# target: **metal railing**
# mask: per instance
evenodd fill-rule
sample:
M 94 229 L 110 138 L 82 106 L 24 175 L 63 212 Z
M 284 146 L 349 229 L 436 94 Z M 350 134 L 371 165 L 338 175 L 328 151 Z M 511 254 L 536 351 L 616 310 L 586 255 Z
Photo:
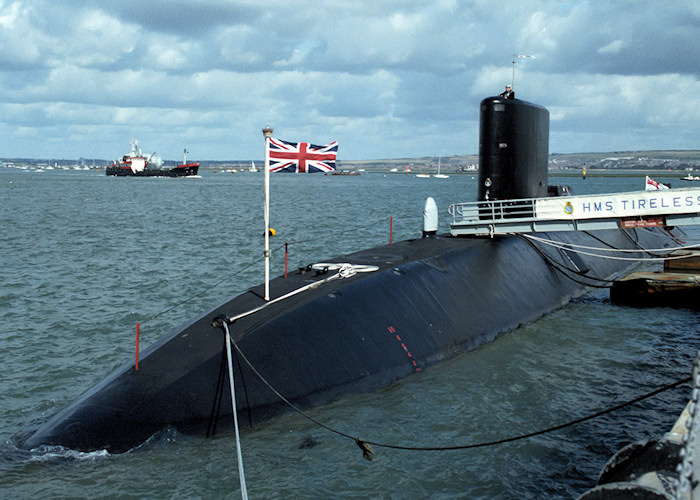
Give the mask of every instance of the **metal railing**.
M 536 211 L 535 198 L 526 198 L 528 199 L 506 200 L 496 200 L 459 203 L 453 204 L 448 207 L 448 212 L 452 217 L 452 225 L 477 222 L 486 224 L 498 222 L 511 219 L 532 219 L 537 217 Z
M 646 191 L 580 196 L 561 196 L 504 200 L 492 200 L 458 203 L 449 206 L 448 211 L 452 218 L 450 230 L 452 235 L 488 235 L 548 231 L 597 230 L 642 227 L 693 225 L 700 224 L 700 188 L 682 190 Z

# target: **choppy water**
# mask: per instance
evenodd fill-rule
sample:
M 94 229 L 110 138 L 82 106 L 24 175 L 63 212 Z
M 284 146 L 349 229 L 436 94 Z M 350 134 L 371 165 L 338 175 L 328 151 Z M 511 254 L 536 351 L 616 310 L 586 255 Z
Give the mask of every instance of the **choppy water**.
M 116 179 L 91 171 L 51 171 L 40 173 L 0 168 L 0 367 L 0 491 L 3 497 L 239 498 L 234 435 L 222 434 L 213 439 L 187 437 L 165 431 L 143 447 L 123 455 L 79 454 L 60 449 L 28 452 L 15 447 L 19 438 L 133 355 L 135 322 L 142 322 L 141 346 L 151 343 L 180 322 L 262 281 L 262 175 L 203 172 L 199 179 Z M 609 304 L 606 291 L 597 291 L 484 347 L 410 377 L 378 393 L 356 395 L 310 412 L 318 421 L 368 440 L 411 446 L 457 445 L 495 440 L 556 425 L 608 407 L 687 376 L 700 344 L 697 313 L 687 310 L 626 308 Z M 373 462 L 365 461 L 355 444 L 320 428 L 297 415 L 288 415 L 242 433 L 243 456 L 250 498 L 572 498 L 591 487 L 605 461 L 625 443 L 663 434 L 673 424 L 690 394 L 687 386 L 575 427 L 499 446 L 447 452 L 412 452 L 378 448 Z M 477 186 L 473 176 L 461 175 L 444 180 L 370 174 L 358 177 L 272 176 L 272 225 L 275 229 L 273 275 L 283 273 L 283 244 L 289 242 L 291 268 L 388 241 L 390 216 L 395 240 L 419 236 L 424 197 L 434 196 L 443 214 L 449 202 L 474 200 Z M 576 194 L 642 189 L 643 178 L 549 179 L 573 185 Z M 698 240 L 699 231 L 689 231 L 690 239 Z M 440 229 L 448 230 L 446 215 Z

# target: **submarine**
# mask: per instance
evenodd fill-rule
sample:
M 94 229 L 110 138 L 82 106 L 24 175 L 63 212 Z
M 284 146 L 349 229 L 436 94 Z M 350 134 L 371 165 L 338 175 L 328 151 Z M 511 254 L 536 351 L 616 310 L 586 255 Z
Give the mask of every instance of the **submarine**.
M 209 435 L 232 427 L 234 410 L 240 423 L 253 425 L 292 410 L 289 405 L 304 409 L 334 401 L 350 393 L 376 391 L 463 352 L 473 350 L 507 332 L 563 306 L 592 287 L 604 286 L 639 263 L 605 258 L 571 250 L 578 245 L 594 249 L 622 249 L 631 258 L 640 258 L 676 244 L 672 233 L 665 228 L 624 228 L 583 231 L 540 231 L 537 237 L 561 244 L 555 247 L 515 234 L 469 237 L 438 233 L 434 219 L 427 216 L 422 233 L 415 238 L 356 252 L 311 264 L 269 281 L 269 300 L 265 298 L 264 284 L 248 289 L 176 327 L 140 353 L 140 362 L 128 361 L 29 433 L 19 446 L 29 449 L 58 445 L 80 451 L 104 450 L 120 454 L 140 445 L 166 426 L 188 435 Z M 550 197 L 568 193 L 566 186 L 548 186 L 549 111 L 528 101 L 487 97 L 480 102 L 478 202 L 484 206 L 484 218 L 493 200 Z M 234 348 L 235 411 L 226 370 L 227 332 Z M 426 212 L 433 213 L 435 208 L 426 203 Z

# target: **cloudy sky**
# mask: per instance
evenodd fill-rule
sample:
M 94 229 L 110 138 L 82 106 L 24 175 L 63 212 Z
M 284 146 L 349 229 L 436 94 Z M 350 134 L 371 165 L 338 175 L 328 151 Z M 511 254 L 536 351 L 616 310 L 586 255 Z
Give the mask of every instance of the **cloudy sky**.
M 600 152 L 657 149 L 700 149 L 700 4 L 697 0 L 635 1 L 627 0 L 303 0 L 0 0 L 0 157 L 67 158 L 115 158 L 127 152 L 132 139 L 167 159 L 177 159 L 186 146 L 194 160 L 262 159 L 263 150 L 262 126 L 271 125 L 280 139 L 321 143 L 339 140 L 339 159 L 352 160 L 478 153 L 478 103 L 484 97 L 500 93 L 514 75 L 517 97 L 546 106 L 551 112 L 550 152 Z

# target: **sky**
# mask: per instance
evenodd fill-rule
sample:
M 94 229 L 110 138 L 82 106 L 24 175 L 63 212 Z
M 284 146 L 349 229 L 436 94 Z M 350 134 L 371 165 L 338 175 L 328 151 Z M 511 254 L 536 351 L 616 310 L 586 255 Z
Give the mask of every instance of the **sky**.
M 700 2 L 689 0 L 643 2 L 626 0 L 512 0 L 508 2 L 487 0 L 0 0 L 0 158 L 115 159 L 129 151 L 131 140 L 166 159 L 179 159 L 186 147 L 192 160 L 256 160 L 264 158 L 263 127 L 271 126 L 277 139 L 323 144 L 339 140 L 339 161 L 478 154 L 478 110 L 481 99 L 498 94 L 512 81 L 518 98 L 542 105 L 550 111 L 550 153 L 599 152 L 645 150 L 700 149 Z

